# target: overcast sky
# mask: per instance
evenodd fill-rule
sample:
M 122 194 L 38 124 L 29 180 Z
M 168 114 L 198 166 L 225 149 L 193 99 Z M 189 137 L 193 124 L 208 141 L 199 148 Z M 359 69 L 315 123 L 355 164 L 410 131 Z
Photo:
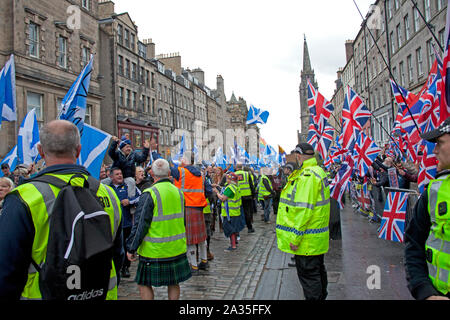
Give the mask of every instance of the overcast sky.
M 335 88 L 336 71 L 345 65 L 345 40 L 354 39 L 359 30 L 362 20 L 352 0 L 220 0 L 180 0 L 160 1 L 138 0 L 114 0 L 116 13 L 128 12 L 138 27 L 138 39 L 152 38 L 156 46 L 156 54 L 180 52 L 182 67 L 193 69 L 199 67 L 205 72 L 205 85 L 212 89 L 216 89 L 216 77 L 219 73 L 224 77 L 226 98 L 229 100 L 233 91 L 237 98 L 243 97 L 247 102 L 270 112 L 268 123 L 260 127 L 263 138 L 276 149 L 279 143 L 288 153 L 295 147 L 297 140 L 296 132 L 300 129 L 300 111 L 299 88 L 303 54 L 303 35 L 306 35 L 311 61 L 321 93 L 330 101 Z M 355 0 L 363 14 L 367 13 L 372 0 Z

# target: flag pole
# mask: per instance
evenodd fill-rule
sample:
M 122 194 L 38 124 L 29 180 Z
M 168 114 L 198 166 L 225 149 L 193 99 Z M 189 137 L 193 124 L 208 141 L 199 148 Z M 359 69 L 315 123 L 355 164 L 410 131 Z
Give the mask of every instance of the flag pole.
M 391 78 L 394 82 L 398 89 L 400 87 L 397 82 L 390 69 L 388 63 L 387 63 L 383 54 L 376 41 L 376 40 L 368 27 L 367 29 L 375 45 L 379 52 L 384 63 L 387 67 L 387 69 Z M 421 131 L 413 116 L 411 111 L 401 90 L 399 90 L 400 93 L 403 101 L 413 121 L 415 126 L 419 133 L 421 133 Z M 366 21 L 363 16 L 355 0 L 352 1 L 355 5 L 360 15 L 363 20 L 363 27 L 366 28 Z
M 428 22 L 426 20 L 419 8 L 418 9 L 417 3 L 413 0 L 410 1 L 413 3 L 413 8 L 416 9 L 422 19 L 438 45 L 442 52 L 445 52 L 444 49 L 440 43 L 438 39 L 432 29 L 432 25 Z

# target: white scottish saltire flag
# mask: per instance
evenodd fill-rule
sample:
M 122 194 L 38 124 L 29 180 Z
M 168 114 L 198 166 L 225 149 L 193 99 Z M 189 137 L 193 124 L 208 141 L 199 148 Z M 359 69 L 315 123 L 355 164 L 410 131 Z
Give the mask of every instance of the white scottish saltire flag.
M 18 138 L 17 149 L 18 160 L 20 164 L 30 165 L 30 164 L 38 162 L 40 158 L 37 148 L 38 143 L 40 142 L 39 133 L 39 129 L 35 109 L 34 107 L 24 118 L 21 125 L 19 129 Z
M 16 167 L 18 162 L 17 151 L 17 145 L 12 148 L 12 149 L 4 158 L 0 163 L 0 167 L 3 163 L 7 163 L 8 164 L 10 168 L 10 172 L 14 171 L 14 170 Z M 0 177 L 4 176 L 3 172 L 0 171 Z
M 4 67 L 0 72 L 0 128 L 2 121 L 16 121 L 17 119 L 16 105 L 15 84 L 15 70 L 14 55 L 11 55 L 10 59 L 6 63 Z
M 178 165 L 181 163 L 181 159 L 183 158 L 185 151 L 186 148 L 185 143 L 185 138 L 184 133 L 181 139 L 180 144 L 180 145 L 178 153 L 175 154 L 172 158 L 173 163 Z
M 89 62 L 84 68 L 76 80 L 71 87 L 66 95 L 62 101 L 60 114 L 59 115 L 59 120 L 66 120 L 72 122 L 77 126 L 82 136 L 86 110 L 86 100 L 89 89 L 93 63 L 94 59 L 94 55 L 91 55 L 91 58 Z
M 252 105 L 251 104 L 248 112 L 246 125 L 247 124 L 266 124 L 268 120 L 269 114 L 269 112 L 257 108 Z
M 109 145 L 111 135 L 99 129 L 89 125 L 85 123 L 84 128 L 84 133 L 81 139 L 81 146 L 82 146 L 80 155 L 77 160 L 77 164 L 84 166 L 94 178 L 99 179 L 101 166 Z

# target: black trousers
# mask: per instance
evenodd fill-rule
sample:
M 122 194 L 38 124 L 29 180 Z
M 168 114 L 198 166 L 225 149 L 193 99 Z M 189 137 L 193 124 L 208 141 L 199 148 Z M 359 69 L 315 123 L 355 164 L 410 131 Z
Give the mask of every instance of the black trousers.
M 297 272 L 304 294 L 306 300 L 325 300 L 327 296 L 327 284 L 328 286 L 327 274 L 324 263 L 324 255 L 310 256 L 302 256 L 296 255 L 295 258 Z
M 126 241 L 128 237 L 129 237 L 131 233 L 132 227 L 130 226 L 131 227 L 126 227 L 122 229 L 123 233 L 123 245 L 125 253 L 125 258 L 122 266 L 122 270 L 123 270 L 130 267 L 131 263 L 128 259 L 126 255 L 127 250 L 126 249 Z
M 252 226 L 253 218 L 253 213 L 252 215 L 253 209 L 253 202 L 252 198 L 242 198 L 242 209 L 243 207 L 245 217 L 246 225 L 249 230 L 253 228 Z

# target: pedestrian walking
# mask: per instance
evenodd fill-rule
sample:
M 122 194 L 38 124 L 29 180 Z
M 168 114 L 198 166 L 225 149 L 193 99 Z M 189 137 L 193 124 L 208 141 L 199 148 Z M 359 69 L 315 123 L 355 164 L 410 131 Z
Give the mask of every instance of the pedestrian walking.
M 76 164 L 81 148 L 78 128 L 72 123 L 64 120 L 55 120 L 44 125 L 40 131 L 40 142 L 38 146 L 39 153 L 46 163 L 47 167 L 39 172 L 33 179 L 19 186 L 6 196 L 0 221 L 0 299 L 19 299 L 34 300 L 43 299 L 42 284 L 47 287 L 52 285 L 41 278 L 40 266 L 49 259 L 47 252 L 50 234 L 54 232 L 49 226 L 50 214 L 61 189 L 48 183 L 32 180 L 45 178 L 50 176 L 62 181 L 66 184 L 76 185 L 84 190 L 82 182 L 87 180 L 90 186 L 98 185 L 96 196 L 106 204 L 103 209 L 107 215 L 105 219 L 99 219 L 91 218 L 97 223 L 96 227 L 102 230 L 109 230 L 110 234 L 107 238 L 111 241 L 112 259 L 106 263 L 111 267 L 101 273 L 95 274 L 94 278 L 104 278 L 109 279 L 109 287 L 95 292 L 83 293 L 71 298 L 87 300 L 97 295 L 107 299 L 117 299 L 117 285 L 116 270 L 120 270 L 124 255 L 122 244 L 121 215 L 119 202 L 113 191 L 90 176 L 89 172 L 83 167 Z M 87 241 L 86 234 L 93 235 L 88 231 L 74 228 L 73 235 L 76 240 L 75 247 L 82 241 Z M 85 208 L 91 206 L 98 206 L 98 200 L 93 203 L 71 203 L 71 206 L 79 205 Z M 65 274 L 58 274 L 59 278 Z
M 448 118 L 436 129 L 421 135 L 423 139 L 437 144 L 433 152 L 438 160 L 437 173 L 435 179 L 431 180 L 426 189 L 422 194 L 415 205 L 413 215 L 405 231 L 405 263 L 408 288 L 415 299 L 421 300 L 426 299 L 433 300 L 450 298 L 450 221 L 450 118 Z
M 187 251 L 187 256 L 194 275 L 198 275 L 198 269 L 205 270 L 209 267 L 207 257 L 207 242 L 206 244 L 207 235 L 203 209 L 207 204 L 206 198 L 212 191 L 209 184 L 209 191 L 206 190 L 204 180 L 201 172 L 197 167 L 190 165 L 190 161 L 184 156 L 181 161 L 181 166 L 171 169 L 171 174 L 174 180 L 174 185 L 183 191 L 185 199 L 186 227 Z M 197 244 L 199 253 L 200 263 L 197 260 Z
M 153 162 L 150 173 L 155 182 L 150 188 L 145 189 L 141 196 L 136 212 L 136 221 L 127 242 L 127 256 L 130 261 L 137 261 L 136 252 L 139 256 L 139 262 L 135 280 L 139 287 L 141 297 L 144 301 L 154 299 L 153 287 L 168 286 L 168 300 L 177 300 L 180 296 L 180 283 L 187 280 L 191 277 L 191 270 L 186 256 L 187 248 L 185 222 L 185 203 L 183 192 L 173 185 L 169 178 L 170 170 L 169 163 L 163 159 L 159 159 Z
M 326 173 L 317 164 L 313 147 L 306 143 L 299 143 L 294 151 L 300 169 L 291 174 L 286 185 L 281 194 L 276 226 L 277 242 L 278 248 L 284 252 L 294 254 L 298 276 L 303 289 L 305 300 L 324 300 L 327 296 L 327 275 L 324 263 L 324 254 L 328 252 L 329 242 L 330 194 Z
M 217 187 L 213 189 L 219 199 L 222 203 L 221 210 L 222 223 L 225 236 L 230 239 L 230 245 L 225 251 L 233 251 L 237 249 L 237 240 L 239 232 L 246 226 L 242 224 L 241 213 L 241 204 L 242 206 L 241 198 L 237 184 L 238 180 L 238 176 L 232 172 L 227 172 L 226 177 L 227 185 L 222 193 Z
M 274 190 L 273 192 L 272 184 L 268 176 L 272 173 L 270 168 L 262 168 L 261 171 L 262 173 L 259 185 L 258 192 L 258 200 L 263 201 L 263 206 L 264 212 L 263 221 L 266 223 L 270 223 L 270 209 L 272 205 L 272 199 L 274 195 Z
M 235 174 L 237 175 L 238 179 L 237 185 L 239 189 L 240 197 L 241 195 L 242 207 L 244 212 L 245 222 L 249 233 L 254 233 L 255 231 L 252 224 L 253 218 L 253 196 L 255 192 L 254 189 L 254 185 L 253 181 L 252 176 L 248 171 L 243 171 L 243 164 L 237 164 Z

